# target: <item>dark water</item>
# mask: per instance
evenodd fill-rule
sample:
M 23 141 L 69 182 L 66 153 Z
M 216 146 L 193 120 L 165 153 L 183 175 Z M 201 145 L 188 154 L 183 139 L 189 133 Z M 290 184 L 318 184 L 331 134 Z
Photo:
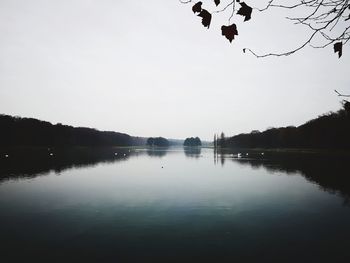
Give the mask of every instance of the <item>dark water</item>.
M 250 154 L 237 158 L 229 152 L 216 154 L 210 149 L 193 149 L 171 148 L 167 150 L 104 149 L 76 150 L 72 151 L 44 150 L 25 152 L 8 151 L 9 157 L 5 158 L 2 151 L 0 161 L 0 262 L 223 262 L 350 262 L 350 207 L 349 203 L 350 183 L 349 162 L 347 158 L 334 156 Z

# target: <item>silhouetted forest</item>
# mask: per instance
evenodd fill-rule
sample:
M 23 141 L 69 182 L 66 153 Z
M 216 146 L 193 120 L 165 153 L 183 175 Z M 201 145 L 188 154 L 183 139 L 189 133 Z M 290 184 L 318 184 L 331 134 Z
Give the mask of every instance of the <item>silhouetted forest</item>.
M 326 149 L 350 149 L 350 102 L 344 102 L 341 110 L 322 115 L 298 127 L 293 126 L 278 128 L 271 128 L 263 132 L 254 131 L 249 134 L 242 134 L 227 138 L 219 138 L 217 144 L 219 146 L 231 148 L 303 148 Z
M 77 128 L 70 126 L 59 124 L 54 125 L 49 122 L 39 120 L 31 118 L 27 118 L 15 117 L 7 115 L 0 115 L 0 147 L 25 146 L 50 146 L 54 147 L 59 146 L 119 146 L 145 145 L 146 139 L 141 137 L 133 137 L 127 134 L 108 131 L 100 131 L 90 128 L 79 127 Z
M 201 141 L 199 137 L 192 137 L 190 138 L 186 138 L 184 142 L 184 146 L 201 146 Z
M 165 138 L 161 137 L 150 137 L 149 139 L 148 137 L 147 144 L 149 146 L 155 146 L 162 147 L 166 147 L 170 146 L 170 142 Z

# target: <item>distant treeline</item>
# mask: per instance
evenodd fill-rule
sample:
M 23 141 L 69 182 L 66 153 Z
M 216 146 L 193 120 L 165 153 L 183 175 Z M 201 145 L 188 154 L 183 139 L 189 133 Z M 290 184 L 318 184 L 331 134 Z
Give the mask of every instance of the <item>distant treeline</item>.
M 217 145 L 222 147 L 235 148 L 304 148 L 327 149 L 350 149 L 350 102 L 344 102 L 341 110 L 322 115 L 298 127 L 293 126 L 280 128 L 272 128 L 263 132 L 255 131 L 249 134 L 242 134 L 228 138 L 221 138 L 217 140 Z
M 186 138 L 184 142 L 184 146 L 201 146 L 201 141 L 199 137 L 189 137 L 191 138 Z
M 79 127 L 77 128 L 70 126 L 59 124 L 54 125 L 49 122 L 39 120 L 31 118 L 27 118 L 15 117 L 7 115 L 0 115 L 0 147 L 25 146 L 108 146 L 119 146 L 144 145 L 146 141 L 146 138 L 137 137 L 133 137 L 127 134 L 107 131 L 99 131 L 95 129 Z
M 149 146 L 166 147 L 170 146 L 170 142 L 166 138 L 160 137 L 151 137 L 147 139 L 147 145 Z

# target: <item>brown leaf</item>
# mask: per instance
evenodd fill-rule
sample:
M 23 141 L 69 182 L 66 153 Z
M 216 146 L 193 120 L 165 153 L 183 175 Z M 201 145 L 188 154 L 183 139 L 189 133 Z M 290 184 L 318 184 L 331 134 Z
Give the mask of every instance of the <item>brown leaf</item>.
M 202 6 L 202 2 L 198 2 L 192 7 L 192 11 L 195 13 L 200 13 L 202 11 L 202 7 L 200 6 Z
M 239 35 L 238 34 L 237 28 L 235 24 L 231 24 L 233 25 L 227 26 L 223 25 L 221 28 L 222 32 L 223 37 L 224 36 L 232 43 L 233 38 L 234 40 L 235 35 Z
M 338 53 L 338 57 L 339 59 L 342 55 L 342 46 L 343 46 L 342 42 L 338 42 L 334 44 L 334 52 L 337 53 Z
M 220 0 L 214 0 L 214 1 L 217 7 L 220 3 Z
M 251 19 L 252 9 L 251 7 L 246 4 L 244 3 L 246 2 L 241 2 L 243 3 L 238 3 L 242 6 L 241 7 L 238 11 L 237 14 L 241 15 L 245 17 L 244 21 L 247 21 Z
M 203 9 L 202 10 L 198 15 L 198 16 L 202 18 L 202 22 L 203 26 L 209 28 L 210 26 L 212 16 L 207 10 Z

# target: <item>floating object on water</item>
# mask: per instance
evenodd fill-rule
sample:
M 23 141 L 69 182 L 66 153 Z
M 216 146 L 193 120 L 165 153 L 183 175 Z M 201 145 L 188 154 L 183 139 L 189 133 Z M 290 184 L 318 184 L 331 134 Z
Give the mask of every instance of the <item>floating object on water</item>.
M 124 152 L 124 156 L 126 156 L 126 154 Z
M 5 154 L 5 158 L 8 158 L 10 156 L 7 154 Z
M 246 153 L 246 157 L 247 156 L 250 154 Z
M 164 166 L 160 167 L 163 168 L 163 167 Z
M 264 152 L 262 152 L 261 155 L 264 155 Z
M 50 156 L 53 156 L 53 153 L 50 153 Z
M 115 156 L 119 155 L 117 154 L 119 153 L 114 153 Z
M 231 154 L 232 158 L 241 158 L 242 156 L 242 154 L 240 153 L 236 153 L 238 154 Z

